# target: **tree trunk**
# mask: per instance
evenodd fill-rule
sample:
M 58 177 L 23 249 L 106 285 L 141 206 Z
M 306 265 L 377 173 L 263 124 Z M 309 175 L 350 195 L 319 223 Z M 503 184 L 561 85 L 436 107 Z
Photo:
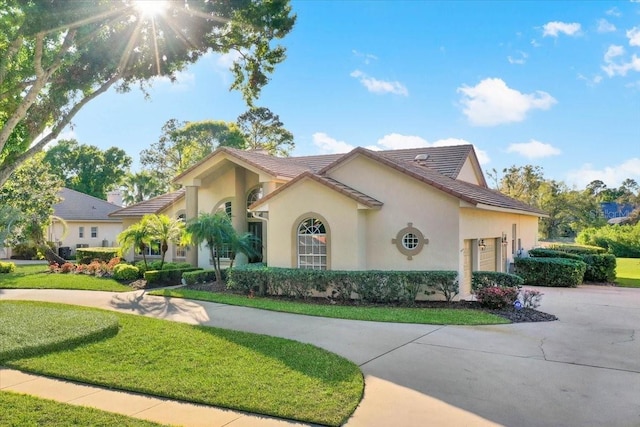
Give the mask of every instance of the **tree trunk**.
M 61 257 L 53 251 L 49 245 L 45 244 L 41 244 L 39 248 L 43 253 L 49 264 L 58 263 L 56 264 L 61 265 L 67 263 L 68 261 Z

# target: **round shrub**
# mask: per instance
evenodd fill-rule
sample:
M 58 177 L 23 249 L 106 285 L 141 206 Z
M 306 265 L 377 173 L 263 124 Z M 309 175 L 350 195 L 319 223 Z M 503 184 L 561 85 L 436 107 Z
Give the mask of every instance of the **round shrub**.
M 138 279 L 140 275 L 139 269 L 135 266 L 127 264 L 117 264 L 113 270 L 113 278 L 116 280 L 125 281 L 129 281 Z
M 15 271 L 15 264 L 11 262 L 0 262 L 0 273 L 10 273 Z
M 478 289 L 475 294 L 477 299 L 481 306 L 491 309 L 501 309 L 510 306 L 512 306 L 518 297 L 519 291 L 517 287 L 506 287 L 491 286 Z
M 519 288 L 523 285 L 524 281 L 522 278 L 516 275 L 507 273 L 490 271 L 474 271 L 472 274 L 472 290 L 476 291 L 482 288 L 495 286 L 504 287 L 512 287 Z

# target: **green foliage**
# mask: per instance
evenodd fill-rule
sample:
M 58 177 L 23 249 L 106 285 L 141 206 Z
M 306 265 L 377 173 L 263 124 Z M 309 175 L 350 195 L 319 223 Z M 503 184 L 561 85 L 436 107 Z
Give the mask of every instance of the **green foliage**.
M 524 285 L 535 286 L 564 287 L 576 287 L 583 282 L 587 264 L 582 261 L 563 258 L 540 258 L 528 257 L 526 258 L 515 258 L 515 262 L 516 274 L 524 279 Z
M 491 309 L 501 309 L 507 307 L 512 306 L 517 299 L 519 292 L 518 288 L 514 287 L 487 286 L 477 289 L 475 292 L 476 297 L 481 306 Z
M 216 277 L 215 274 L 216 274 L 215 270 L 197 270 L 195 271 L 187 271 L 182 274 L 182 278 L 187 285 L 193 285 L 199 283 L 205 283 L 215 281 Z M 223 280 L 226 280 L 227 273 L 228 269 L 223 269 L 222 272 Z
M 203 270 L 200 268 L 194 267 L 190 267 L 186 268 L 157 270 L 149 270 L 144 272 L 144 278 L 147 282 L 147 286 L 170 285 L 177 285 L 181 283 L 182 275 L 185 272 L 195 271 L 198 270 Z
M 4 0 L 0 20 L 0 45 L 2 49 L 0 69 L 0 180 L 1 186 L 17 166 L 52 142 L 86 104 L 115 85 L 118 91 L 125 92 L 137 84 L 143 89 L 151 78 L 161 75 L 174 80 L 177 72 L 187 67 L 208 52 L 226 54 L 232 51 L 240 53 L 230 69 L 235 79 L 230 87 L 240 91 L 249 106 L 257 98 L 277 65 L 285 59 L 285 48 L 273 43 L 290 32 L 295 22 L 288 1 L 192 2 L 168 2 L 166 12 L 156 19 L 150 19 L 135 7 L 133 0 L 84 2 L 80 1 L 34 1 Z M 33 144 L 40 134 L 42 139 Z
M 121 257 L 121 252 L 120 248 L 114 248 L 95 247 L 91 248 L 76 248 L 76 259 L 78 263 L 83 264 L 88 264 L 95 260 L 98 260 L 104 262 L 109 262 L 114 258 Z
M 529 255 L 533 257 L 567 258 L 569 259 L 580 260 L 586 263 L 586 269 L 584 277 L 584 281 L 595 282 L 614 282 L 616 275 L 616 257 L 610 254 L 604 254 L 604 249 L 597 247 L 566 245 L 554 245 L 555 249 L 534 249 L 529 251 Z
M 0 336 L 0 365 L 9 360 L 42 355 L 53 351 L 66 350 L 87 343 L 114 336 L 118 333 L 119 325 L 115 315 L 104 312 L 91 311 L 80 308 L 69 308 L 63 309 L 34 303 L 14 302 L 8 302 L 2 301 L 0 305 L 0 328 L 3 332 Z
M 141 275 L 139 270 L 136 266 L 128 264 L 123 263 L 115 266 L 113 270 L 113 279 L 120 281 L 132 281 L 138 279 Z
M 63 184 L 61 180 L 49 171 L 46 164 L 42 162 L 43 154 L 39 154 L 27 162 L 21 167 L 2 185 L 0 179 L 0 206 L 5 206 L 12 211 L 5 213 L 12 216 L 1 221 L 11 225 L 11 232 L 7 233 L 6 245 L 11 246 L 22 243 L 35 243 L 40 244 L 40 242 L 33 242 L 31 231 L 36 227 L 43 230 L 50 224 L 53 213 L 53 205 L 60 200 L 58 193 Z M 44 236 L 43 231 L 38 232 Z
M 10 262 L 4 262 L 0 261 L 0 273 L 10 273 L 14 272 L 16 267 L 14 263 Z
M 121 190 L 122 190 L 123 201 L 126 206 L 132 205 L 161 195 L 167 192 L 170 187 L 160 179 L 155 173 L 148 171 L 142 171 L 135 173 L 129 173 L 123 178 Z
M 160 242 L 161 260 L 159 269 L 162 270 L 166 254 L 170 243 L 177 244 L 183 240 L 185 225 L 183 220 L 179 218 L 170 218 L 169 216 L 162 214 L 153 214 L 151 215 L 145 215 L 142 219 L 143 223 L 146 221 L 149 231 L 151 240 Z
M 259 266 L 257 267 L 236 268 L 229 270 L 228 287 L 245 293 L 254 292 L 267 295 L 281 295 L 294 298 L 308 298 L 315 292 L 331 292 L 333 298 L 347 301 L 353 298 L 358 298 L 364 302 L 373 303 L 398 302 L 408 304 L 413 303 L 420 292 L 427 294 L 442 293 L 449 302 L 458 292 L 457 272 L 451 271 L 354 271 L 295 269 Z
M 21 243 L 16 245 L 12 249 L 12 258 L 17 259 L 32 260 L 37 259 L 38 251 L 37 247 L 32 244 Z
M 566 253 L 579 255 L 596 254 L 602 254 L 606 253 L 606 249 L 597 246 L 581 245 L 554 244 L 552 244 L 549 249 L 559 251 Z
M 140 261 L 136 262 L 135 265 L 142 273 L 149 270 L 156 270 L 167 269 L 165 270 L 174 269 L 182 269 L 192 267 L 191 263 L 183 262 L 166 262 L 161 265 L 161 260 L 155 260 L 147 263 L 146 269 L 144 262 Z
M 64 187 L 105 200 L 108 191 L 119 186 L 133 160 L 121 148 L 111 147 L 104 151 L 93 145 L 80 144 L 75 140 L 62 140 L 47 151 L 44 157 L 44 161 L 49 167 L 52 173 L 64 180 Z
M 133 224 L 117 235 L 117 240 L 122 249 L 123 253 L 133 248 L 135 251 L 139 251 L 142 253 L 145 270 L 147 270 L 146 251 L 147 247 L 151 244 L 151 230 L 147 221 L 143 218 L 140 222 Z
M 610 225 L 599 228 L 589 228 L 584 230 L 577 236 L 576 241 L 581 244 L 598 246 L 603 248 L 617 257 L 626 258 L 640 258 L 640 223 L 633 225 Z
M 520 276 L 512 274 L 499 272 L 487 271 L 473 271 L 472 276 L 471 285 L 474 292 L 486 287 L 492 287 L 496 286 L 501 287 L 511 287 L 519 289 L 524 285 L 524 281 Z
M 198 162 L 219 147 L 225 146 L 243 149 L 245 145 L 244 137 L 235 123 L 220 121 L 209 120 L 193 122 L 180 122 L 175 119 L 170 119 L 162 127 L 162 134 L 157 142 L 153 143 L 149 149 L 142 150 L 140 154 L 140 162 L 148 170 L 148 174 L 156 179 L 162 188 L 169 189 L 173 178 Z
M 577 254 L 570 251 L 559 250 L 551 249 L 535 248 L 528 251 L 528 254 L 533 257 L 556 258 L 563 258 L 579 260 L 581 259 L 581 256 Z
M 287 156 L 295 147 L 294 138 L 293 134 L 284 128 L 284 124 L 280 121 L 279 116 L 268 109 L 264 107 L 252 107 L 246 112 L 239 116 L 237 120 L 238 125 L 246 143 L 247 149 L 258 150 L 264 150 L 273 155 Z

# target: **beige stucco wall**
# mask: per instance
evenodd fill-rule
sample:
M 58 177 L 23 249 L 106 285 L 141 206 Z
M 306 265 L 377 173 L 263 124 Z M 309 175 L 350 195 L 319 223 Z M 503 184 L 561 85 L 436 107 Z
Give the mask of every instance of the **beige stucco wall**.
M 296 183 L 285 192 L 269 201 L 268 242 L 267 240 L 268 265 L 279 267 L 297 267 L 296 233 L 299 222 L 308 217 L 318 214 L 326 220 L 325 227 L 328 227 L 328 268 L 338 270 L 355 270 L 365 268 L 363 257 L 362 245 L 366 245 L 366 240 L 363 241 L 363 226 L 361 222 L 366 218 L 366 214 L 361 214 L 355 201 L 328 188 L 312 180 L 308 179 Z
M 90 247 L 102 247 L 104 239 L 108 242 L 106 246 L 117 246 L 116 237 L 123 230 L 123 226 L 122 222 L 77 221 L 66 221 L 67 225 L 67 232 L 65 236 L 62 224 L 55 222 L 49 227 L 48 236 L 49 240 L 57 243 L 59 247 L 70 247 L 74 255 L 77 244 L 86 244 Z M 97 237 L 91 238 L 91 227 L 98 227 L 98 232 Z M 80 239 L 79 234 L 80 227 L 84 227 L 84 237 Z
M 366 269 L 395 270 L 458 270 L 458 200 L 451 196 L 390 168 L 362 156 L 351 159 L 330 172 L 330 176 L 384 203 L 380 210 L 369 212 L 366 218 Z M 392 241 L 400 230 L 406 227 L 411 222 L 429 241 L 420 252 L 410 260 L 400 252 Z
M 473 165 L 473 162 L 468 157 L 460 171 L 458 175 L 457 179 L 474 184 L 479 185 L 480 183 L 479 174 L 482 171 L 478 171 Z

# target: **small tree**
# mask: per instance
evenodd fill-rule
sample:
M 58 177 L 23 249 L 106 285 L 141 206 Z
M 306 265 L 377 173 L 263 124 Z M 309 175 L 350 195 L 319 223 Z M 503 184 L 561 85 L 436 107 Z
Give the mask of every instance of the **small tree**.
M 231 236 L 230 243 L 231 254 L 230 255 L 230 268 L 232 268 L 237 254 L 241 253 L 245 254 L 249 258 L 258 255 L 259 241 L 257 237 L 250 233 L 239 234 L 234 231 Z
M 160 242 L 161 258 L 160 271 L 163 267 L 169 242 L 176 244 L 180 242 L 182 239 L 185 227 L 183 219 L 175 219 L 171 218 L 166 215 L 145 215 L 142 221 L 146 221 L 150 230 L 152 240 L 157 240 Z
M 186 230 L 192 243 L 198 245 L 204 243 L 209 249 L 216 276 L 216 281 L 221 282 L 222 278 L 220 263 L 220 254 L 228 243 L 230 243 L 235 232 L 229 218 L 225 212 L 221 211 L 214 214 L 202 213 L 196 218 L 188 222 L 186 226 Z
M 151 242 L 152 238 L 152 234 L 147 220 L 143 217 L 141 221 L 132 225 L 126 229 L 117 236 L 118 243 L 122 247 L 123 251 L 127 251 L 132 248 L 135 250 L 137 249 L 141 251 L 143 257 L 143 261 L 145 266 L 145 271 L 147 268 L 146 253 L 145 253 Z

